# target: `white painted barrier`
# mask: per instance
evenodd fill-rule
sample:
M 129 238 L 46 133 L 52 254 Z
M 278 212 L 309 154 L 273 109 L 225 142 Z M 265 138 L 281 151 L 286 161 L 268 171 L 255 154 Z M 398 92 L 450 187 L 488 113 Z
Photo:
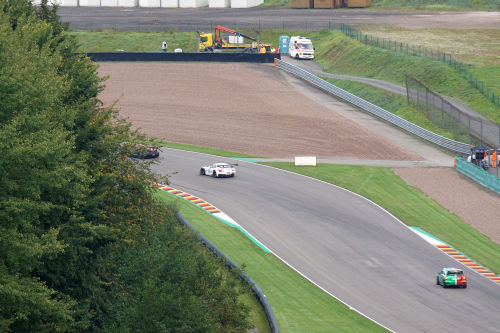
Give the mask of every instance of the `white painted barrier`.
M 246 8 L 258 6 L 264 2 L 264 0 L 231 0 L 231 8 Z
M 74 7 L 78 6 L 78 0 L 60 0 L 62 1 L 58 1 L 61 7 L 62 6 Z
M 101 5 L 101 1 L 99 0 L 79 0 L 79 6 L 86 7 L 100 7 Z
M 314 156 L 296 156 L 295 159 L 295 166 L 316 166 L 316 157 Z
M 60 6 L 77 7 L 75 6 L 88 7 L 134 7 L 157 8 L 194 8 L 205 7 L 207 6 L 211 8 L 246 8 L 258 6 L 264 2 L 264 0 L 49 0 L 49 3 L 54 3 Z M 31 0 L 34 5 L 41 5 L 41 0 Z
M 208 0 L 179 0 L 179 8 L 195 8 L 208 6 Z
M 139 0 L 139 7 L 150 8 L 157 8 L 161 7 L 161 1 L 159 0 Z
M 209 8 L 226 8 L 230 7 L 230 4 L 231 0 L 209 0 Z
M 121 7 L 137 7 L 138 5 L 138 0 L 118 0 L 118 6 Z
M 101 6 L 102 7 L 118 7 L 118 0 L 100 0 Z
M 179 0 L 161 0 L 161 7 L 164 8 L 178 8 L 179 6 Z

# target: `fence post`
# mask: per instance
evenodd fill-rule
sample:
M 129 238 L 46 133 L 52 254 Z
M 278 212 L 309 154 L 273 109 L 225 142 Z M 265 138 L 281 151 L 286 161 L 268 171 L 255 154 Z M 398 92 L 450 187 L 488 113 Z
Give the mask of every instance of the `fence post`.
M 480 143 L 482 146 L 483 142 L 483 123 L 481 118 L 480 120 Z
M 471 129 L 471 120 L 469 116 L 468 118 L 468 132 L 469 140 L 469 144 L 472 144 Z
M 428 112 L 429 112 L 428 107 L 428 90 L 427 86 L 425 86 L 426 92 L 426 97 L 425 95 L 426 101 L 425 106 L 426 108 L 425 113 L 426 111 L 426 116 L 429 120 L 430 118 Z
M 444 120 L 444 115 L 443 100 L 444 99 L 440 98 L 441 102 L 441 117 L 442 115 L 441 119 L 442 117 L 441 127 L 443 128 L 445 127 Z
M 432 121 L 435 125 L 436 123 L 436 117 L 435 112 L 436 114 L 435 109 L 436 111 L 435 102 L 435 95 L 433 92 L 432 97 L 432 107 L 433 111 L 432 116 Z
M 417 85 L 417 110 L 421 111 L 420 110 L 419 103 L 419 91 L 420 85 Z
M 404 70 L 403 73 L 405 76 L 406 89 L 407 95 L 407 104 L 410 105 L 410 97 L 408 81 L 408 77 L 406 72 Z

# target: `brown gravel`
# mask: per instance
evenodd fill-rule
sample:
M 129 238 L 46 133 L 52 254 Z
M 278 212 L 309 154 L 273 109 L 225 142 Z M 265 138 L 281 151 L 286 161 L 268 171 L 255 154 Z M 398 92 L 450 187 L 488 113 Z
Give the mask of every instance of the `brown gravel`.
M 418 188 L 441 205 L 478 230 L 489 237 L 494 241 L 500 244 L 500 196 L 494 192 L 487 189 L 451 168 L 394 168 L 393 171 L 403 179 L 408 184 Z
M 102 63 L 98 73 L 111 76 L 101 97 L 106 105 L 119 98 L 118 106 L 123 116 L 129 117 L 134 125 L 150 135 L 164 140 L 218 148 L 266 157 L 289 158 L 297 155 L 312 154 L 318 157 L 353 157 L 369 159 L 417 160 L 422 159 L 347 118 L 335 113 L 301 94 L 285 80 L 279 71 L 270 66 L 232 63 L 228 64 L 184 63 Z
M 100 98 L 107 105 L 117 100 L 122 116 L 129 117 L 134 126 L 150 136 L 170 141 L 217 148 L 260 156 L 279 158 L 289 158 L 299 155 L 314 155 L 321 158 L 340 157 L 374 160 L 421 160 L 422 158 L 366 128 L 302 94 L 287 81 L 280 72 L 269 66 L 250 64 L 164 63 L 101 63 L 99 73 L 110 77 Z M 500 244 L 500 227 L 499 218 L 500 196 L 487 190 L 450 168 L 396 168 L 395 172 L 410 185 L 418 188 L 447 209 L 495 241 Z M 476 210 L 470 207 L 483 207 Z

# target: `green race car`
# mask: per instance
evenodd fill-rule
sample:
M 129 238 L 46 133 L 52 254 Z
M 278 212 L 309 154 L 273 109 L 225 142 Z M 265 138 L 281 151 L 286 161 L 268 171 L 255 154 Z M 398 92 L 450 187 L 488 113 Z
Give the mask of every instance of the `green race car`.
M 458 287 L 467 288 L 467 280 L 462 270 L 452 267 L 448 267 L 443 269 L 437 274 L 436 281 L 437 286 L 442 284 L 443 288 L 450 287 Z

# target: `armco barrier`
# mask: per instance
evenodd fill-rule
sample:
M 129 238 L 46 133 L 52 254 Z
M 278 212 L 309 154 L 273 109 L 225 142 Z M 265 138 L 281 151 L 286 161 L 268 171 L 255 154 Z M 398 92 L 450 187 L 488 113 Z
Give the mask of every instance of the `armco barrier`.
M 96 62 L 119 61 L 125 62 L 140 61 L 148 62 L 157 61 L 177 61 L 190 62 L 194 61 L 213 62 L 240 62 L 263 63 L 273 63 L 276 56 L 274 53 L 259 54 L 228 52 L 223 53 L 221 52 L 198 52 L 194 53 L 176 52 L 91 52 L 93 53 L 85 53 L 91 60 Z
M 396 115 L 340 88 L 303 69 L 281 60 L 277 60 L 277 66 L 282 69 L 304 80 L 321 89 L 354 105 L 403 129 L 423 139 L 454 152 L 466 155 L 470 152 L 470 145 L 468 144 L 449 139 L 422 128 Z
M 279 333 L 279 329 L 276 321 L 271 307 L 265 295 L 260 287 L 237 265 L 207 239 L 200 234 L 180 213 L 177 213 L 177 216 L 181 223 L 182 223 L 193 231 L 202 241 L 208 248 L 215 252 L 217 256 L 224 259 L 227 264 L 231 269 L 235 269 L 239 274 L 242 279 L 249 285 L 255 294 L 258 300 L 263 307 L 265 311 L 269 324 L 273 333 Z
M 500 178 L 496 177 L 496 176 L 489 173 L 478 166 L 472 163 L 468 162 L 461 157 L 457 157 L 456 162 L 456 170 L 467 176 L 475 181 L 488 188 L 500 194 Z

